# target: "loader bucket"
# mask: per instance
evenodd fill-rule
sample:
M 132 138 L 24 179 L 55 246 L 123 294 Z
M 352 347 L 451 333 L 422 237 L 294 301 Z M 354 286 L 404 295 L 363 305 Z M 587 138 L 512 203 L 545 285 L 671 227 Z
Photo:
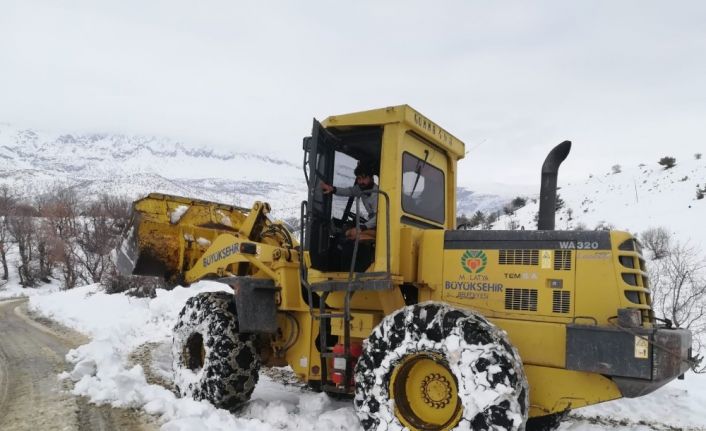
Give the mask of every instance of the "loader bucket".
M 183 273 L 185 264 L 191 264 L 212 240 L 222 233 L 236 232 L 250 210 L 224 204 L 154 193 L 134 202 L 130 222 L 123 233 L 121 242 L 116 251 L 115 262 L 117 270 L 122 274 L 129 275 L 157 276 L 171 282 L 178 282 L 177 275 Z
M 118 271 L 125 275 L 136 275 L 166 277 L 167 273 L 167 269 L 170 265 L 166 256 L 161 256 L 155 247 L 153 240 L 145 244 L 144 235 L 140 237 L 140 223 L 142 218 L 139 213 L 133 213 L 131 221 L 123 234 L 122 240 L 118 249 L 115 263 Z M 172 263 L 171 268 L 176 269 Z M 165 243 L 164 248 L 168 249 Z M 143 241 L 139 241 L 142 237 Z

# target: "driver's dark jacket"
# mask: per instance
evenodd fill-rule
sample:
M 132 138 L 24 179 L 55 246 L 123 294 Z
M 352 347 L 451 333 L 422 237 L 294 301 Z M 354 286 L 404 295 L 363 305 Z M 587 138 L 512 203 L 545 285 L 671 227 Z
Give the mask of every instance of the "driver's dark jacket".
M 361 223 L 361 226 L 364 226 L 368 229 L 375 229 L 376 225 L 378 194 L 376 193 L 367 194 L 357 184 L 353 186 L 341 188 L 337 187 L 335 189 L 335 194 L 341 196 L 360 196 L 360 199 L 368 215 L 366 223 Z M 373 190 L 377 191 L 378 187 L 375 183 L 368 191 Z M 353 208 L 355 211 L 355 203 Z

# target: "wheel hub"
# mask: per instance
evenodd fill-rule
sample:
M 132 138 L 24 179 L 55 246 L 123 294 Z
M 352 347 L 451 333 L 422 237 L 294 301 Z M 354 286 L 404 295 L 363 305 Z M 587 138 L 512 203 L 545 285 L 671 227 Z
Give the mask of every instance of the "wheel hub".
M 438 354 L 431 352 L 420 352 L 408 356 L 396 365 L 391 376 L 389 388 L 391 397 L 395 402 L 395 414 L 402 424 L 410 429 L 436 431 L 453 429 L 458 423 L 462 414 L 462 407 L 458 397 L 457 382 L 446 361 Z
M 433 373 L 426 376 L 422 382 L 420 390 L 425 403 L 430 406 L 436 409 L 440 409 L 446 406 L 450 403 L 452 397 L 451 390 L 451 386 L 447 378 L 437 373 Z

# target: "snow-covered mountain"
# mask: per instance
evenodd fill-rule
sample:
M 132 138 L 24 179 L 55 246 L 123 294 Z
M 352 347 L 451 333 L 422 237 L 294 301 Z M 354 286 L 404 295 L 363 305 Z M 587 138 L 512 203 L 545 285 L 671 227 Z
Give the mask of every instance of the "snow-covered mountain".
M 8 184 L 20 195 L 32 195 L 56 186 L 75 188 L 80 196 L 87 197 L 104 193 L 125 196 L 131 199 L 153 192 L 159 192 L 200 198 L 249 207 L 256 199 L 271 202 L 275 217 L 298 216 L 301 201 L 307 197 L 301 161 L 286 160 L 265 154 L 219 151 L 203 147 L 197 147 L 163 138 L 102 134 L 56 134 L 17 128 L 0 123 L 0 184 Z M 458 197 L 458 213 L 471 214 L 478 210 L 487 212 L 499 210 L 511 198 L 494 194 L 475 193 L 469 189 L 460 187 Z
M 258 199 L 271 202 L 278 216 L 285 217 L 298 213 L 299 204 L 305 197 L 305 187 L 301 165 L 268 155 L 239 152 L 218 151 L 202 147 L 196 147 L 162 138 L 100 134 L 54 134 L 16 128 L 0 124 L 0 184 L 9 184 L 16 193 L 28 196 L 55 187 L 76 188 L 81 198 L 104 193 L 134 198 L 153 192 L 175 194 L 248 206 Z

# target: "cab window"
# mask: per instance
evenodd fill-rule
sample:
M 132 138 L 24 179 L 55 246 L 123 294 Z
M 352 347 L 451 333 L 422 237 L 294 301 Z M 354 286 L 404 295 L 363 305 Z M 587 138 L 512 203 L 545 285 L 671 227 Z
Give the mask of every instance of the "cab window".
M 354 170 L 357 165 L 358 161 L 350 156 L 341 152 L 337 151 L 335 153 L 334 172 L 332 185 L 334 185 L 340 188 L 347 187 L 352 187 L 355 183 L 355 179 Z M 332 216 L 339 219 L 342 217 L 349 198 L 345 196 L 332 195 Z
M 438 223 L 443 224 L 445 220 L 445 186 L 444 173 L 424 160 L 405 152 L 402 159 L 402 207 L 405 212 Z

